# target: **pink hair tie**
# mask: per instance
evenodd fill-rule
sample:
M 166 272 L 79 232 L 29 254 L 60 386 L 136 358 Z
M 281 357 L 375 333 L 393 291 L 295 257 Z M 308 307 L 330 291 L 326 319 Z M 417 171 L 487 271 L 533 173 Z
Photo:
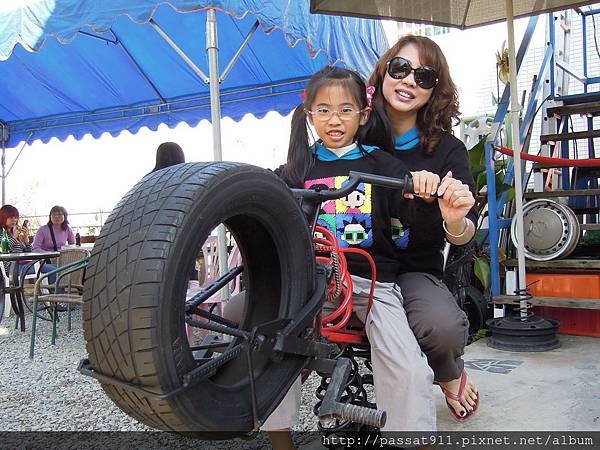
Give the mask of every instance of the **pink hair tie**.
M 373 86 L 368 86 L 366 89 L 367 104 L 370 109 L 371 109 L 373 96 L 376 90 L 377 89 Z
M 300 97 L 303 103 L 305 101 L 307 93 L 307 89 L 306 88 L 300 93 Z

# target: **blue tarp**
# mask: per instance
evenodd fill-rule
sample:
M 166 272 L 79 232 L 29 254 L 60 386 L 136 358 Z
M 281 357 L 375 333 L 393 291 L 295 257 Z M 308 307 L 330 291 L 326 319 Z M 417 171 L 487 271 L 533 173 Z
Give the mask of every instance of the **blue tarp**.
M 285 115 L 299 103 L 299 94 L 309 76 L 324 65 L 341 60 L 345 66 L 368 75 L 378 57 L 388 46 L 380 23 L 367 20 L 309 14 L 308 0 L 238 1 L 178 0 L 26 0 L 18 2 L 0 2 L 0 120 L 8 126 L 8 147 L 14 147 L 21 141 L 48 140 L 54 136 L 62 140 L 71 135 L 79 139 L 89 133 L 98 138 L 104 131 L 116 135 L 126 129 L 134 133 L 144 126 L 155 130 L 161 122 L 173 127 L 183 121 L 191 125 L 210 118 L 209 86 L 193 72 L 148 22 L 152 18 L 203 71 L 208 74 L 206 50 L 206 8 L 217 8 L 220 73 L 224 69 L 257 19 L 261 25 L 231 72 L 221 85 L 222 116 L 238 120 L 248 113 L 261 117 L 271 110 Z

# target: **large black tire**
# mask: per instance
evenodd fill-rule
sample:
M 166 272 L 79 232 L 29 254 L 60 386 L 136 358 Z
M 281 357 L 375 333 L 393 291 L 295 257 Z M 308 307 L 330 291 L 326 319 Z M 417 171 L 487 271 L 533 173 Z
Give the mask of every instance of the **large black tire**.
M 247 305 L 241 328 L 248 330 L 259 324 L 279 318 L 293 317 L 314 291 L 315 260 L 308 226 L 298 204 L 285 184 L 269 171 L 245 164 L 219 162 L 182 164 L 155 172 L 142 179 L 117 205 L 107 220 L 94 246 L 85 284 L 83 312 L 85 337 L 91 365 L 99 372 L 158 393 L 166 393 L 181 386 L 183 376 L 196 366 L 185 332 L 184 302 L 190 268 L 207 236 L 219 224 L 223 222 L 234 237 L 243 258 Z M 157 400 L 111 384 L 101 385 L 106 393 L 124 412 L 153 428 L 215 438 L 227 438 L 246 433 L 253 429 L 246 356 L 244 352 L 220 368 L 216 374 L 185 392 L 166 400 Z M 278 402 L 306 362 L 302 357 L 286 355 L 282 362 L 276 362 L 261 353 L 252 353 L 259 418 L 264 419 L 268 410 Z

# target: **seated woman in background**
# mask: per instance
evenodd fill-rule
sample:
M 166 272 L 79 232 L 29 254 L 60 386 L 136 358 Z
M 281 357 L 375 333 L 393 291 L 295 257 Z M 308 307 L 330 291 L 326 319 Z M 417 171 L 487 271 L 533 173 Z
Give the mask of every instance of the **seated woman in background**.
M 75 244 L 75 236 L 68 224 L 68 215 L 66 210 L 63 206 L 56 205 L 51 208 L 48 223 L 40 227 L 37 231 L 32 244 L 33 252 L 39 252 L 58 251 L 64 246 L 68 244 Z M 57 268 L 57 265 L 50 263 L 48 259 L 45 264 L 42 265 L 41 272 L 46 273 Z M 52 285 L 55 281 L 55 276 L 50 276 L 48 282 Z M 59 311 L 64 310 L 66 305 L 59 304 Z M 28 273 L 33 273 L 32 268 Z
M 178 164 L 185 163 L 185 158 L 184 153 L 182 149 L 177 143 L 171 142 L 165 142 L 161 143 L 157 149 L 156 156 L 156 164 L 151 173 L 164 168 L 174 165 Z
M 22 227 L 18 227 L 19 216 L 19 212 L 17 208 L 11 205 L 5 205 L 0 208 L 0 233 L 6 230 L 8 235 L 10 252 L 13 253 L 28 252 L 32 251 L 32 247 L 29 241 L 29 231 L 26 226 Z M 51 264 L 42 264 L 41 272 L 46 273 L 57 268 Z M 4 265 L 7 275 L 9 272 L 9 263 L 5 262 Z M 34 273 L 34 265 L 29 269 L 28 273 Z M 54 281 L 51 275 L 48 282 L 53 283 Z M 19 263 L 23 265 L 29 262 L 24 261 Z
M 29 242 L 29 234 L 27 228 L 18 226 L 19 216 L 19 212 L 16 207 L 7 204 L 0 208 L 0 233 L 6 230 L 9 238 L 10 252 L 13 253 L 27 252 L 31 251 L 31 246 Z
M 32 246 L 34 252 L 58 251 L 62 247 L 68 244 L 75 244 L 75 236 L 68 224 L 68 215 L 65 208 L 57 205 L 52 207 L 50 211 L 48 223 L 39 228 L 34 238 Z

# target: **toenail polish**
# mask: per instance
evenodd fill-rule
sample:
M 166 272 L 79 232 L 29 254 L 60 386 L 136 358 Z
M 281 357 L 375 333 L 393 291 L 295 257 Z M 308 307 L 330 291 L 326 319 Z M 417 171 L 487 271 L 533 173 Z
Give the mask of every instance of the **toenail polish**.
M 460 412 L 460 416 L 462 417 L 466 414 L 466 410 L 465 412 L 464 410 Z

